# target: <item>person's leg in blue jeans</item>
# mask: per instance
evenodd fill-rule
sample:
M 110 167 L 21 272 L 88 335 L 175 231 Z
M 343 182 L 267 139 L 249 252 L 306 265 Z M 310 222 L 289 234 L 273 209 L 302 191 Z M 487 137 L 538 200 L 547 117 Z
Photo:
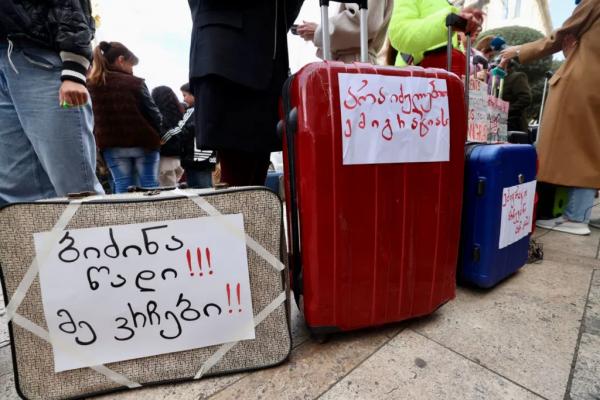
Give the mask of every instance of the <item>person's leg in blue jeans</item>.
M 56 52 L 35 48 L 15 48 L 11 55 L 12 66 L 8 58 L 7 45 L 0 42 L 0 204 L 9 202 L 28 201 L 86 191 L 104 193 L 95 173 L 96 165 L 95 143 L 93 135 L 93 116 L 90 102 L 84 106 L 65 109 L 60 107 L 58 96 L 62 61 Z
M 158 181 L 159 165 L 160 155 L 159 151 L 153 151 L 147 152 L 140 148 L 141 152 L 135 160 L 135 167 L 137 174 L 139 177 L 140 186 L 147 188 L 154 188 L 159 186 Z
M 128 148 L 110 148 L 103 151 L 103 156 L 107 166 L 111 174 L 114 187 L 114 193 L 126 193 L 128 188 L 129 187 L 135 184 L 134 177 L 135 171 L 134 169 L 135 157 L 132 157 L 132 151 Z
M 535 223 L 539 227 L 577 235 L 589 235 L 591 232 L 588 225 L 590 218 L 596 192 L 596 189 L 580 188 L 569 188 L 569 194 L 568 201 L 563 215 L 557 218 L 546 220 L 539 220 Z
M 47 175 L 39 161 L 31 143 L 24 132 L 11 99 L 7 92 L 7 83 L 0 70 L 0 205 L 12 202 L 25 201 L 33 201 L 38 199 L 55 197 L 56 193 Z
M 189 188 L 197 188 L 201 189 L 206 188 L 211 188 L 213 184 L 212 183 L 212 172 L 210 169 L 204 170 L 195 170 L 190 168 L 186 170 L 187 183 Z
M 588 223 L 590 219 L 592 206 L 593 207 L 595 195 L 597 191 L 596 189 L 580 188 L 570 188 L 568 200 L 564 213 L 565 217 L 570 221 L 584 223 Z

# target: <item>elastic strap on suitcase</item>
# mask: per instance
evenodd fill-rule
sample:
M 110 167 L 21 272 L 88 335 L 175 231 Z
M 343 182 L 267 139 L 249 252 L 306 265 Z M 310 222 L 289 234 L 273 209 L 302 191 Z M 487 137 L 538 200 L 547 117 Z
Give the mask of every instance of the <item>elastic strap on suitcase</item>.
M 280 272 L 284 270 L 285 266 L 277 257 L 272 254 L 247 234 L 245 234 L 246 245 L 258 255 L 264 259 L 275 269 Z M 223 216 L 218 210 L 202 197 L 195 195 L 190 196 L 189 194 L 178 189 L 175 189 L 172 194 L 182 194 L 190 199 L 204 211 L 211 216 Z M 222 221 L 223 226 L 227 227 L 232 232 L 239 232 L 235 228 L 224 221 Z
M 245 234 L 246 245 L 267 262 L 276 270 L 280 272 L 285 270 L 285 265 L 277 258 L 247 234 Z M 223 358 L 239 341 L 223 344 L 201 367 L 193 379 L 199 379 Z M 185 192 L 179 189 L 174 189 L 171 194 L 178 196 L 182 195 L 190 199 L 200 208 L 210 216 L 222 216 L 223 214 L 205 199 L 198 195 Z M 284 303 L 288 296 L 285 289 L 267 306 L 256 315 L 254 317 L 254 327 L 258 326 L 261 322 L 273 312 L 282 304 Z M 223 226 L 237 233 L 237 231 L 226 222 L 222 220 Z
M 41 257 L 35 256 L 31 264 L 14 293 L 6 309 L 7 322 L 11 321 L 40 338 L 65 350 L 70 351 L 69 346 L 64 346 L 55 340 L 51 341 L 49 333 L 44 329 L 16 312 L 21 304 L 39 272 L 39 264 L 48 254 L 51 250 L 50 246 L 64 230 L 83 203 L 95 200 L 102 200 L 106 196 L 91 196 L 86 198 L 70 201 L 45 240 Z M 246 245 L 278 271 L 285 271 L 285 265 L 277 258 L 247 234 L 245 234 Z M 186 197 L 191 200 L 210 216 L 222 216 L 220 212 L 205 199 L 196 194 L 185 192 L 177 188 L 169 193 L 167 197 Z M 103 365 L 89 367 L 117 384 L 125 386 L 131 389 L 141 387 L 142 385 L 129 379 L 125 376 L 114 371 Z M 199 379 L 225 356 L 239 341 L 223 344 L 200 368 L 194 379 Z M 286 301 L 288 291 L 284 290 L 268 305 L 254 317 L 254 327 L 256 327 L 282 304 Z M 229 229 L 229 224 L 224 223 Z
M 223 344 L 203 365 L 193 379 L 199 379 L 217 363 L 240 341 Z M 258 325 L 281 305 L 287 298 L 287 293 L 284 291 L 274 300 L 258 314 L 254 318 L 254 327 L 258 326 Z
M 50 337 L 48 332 L 31 321 L 16 312 L 18 308 L 21 304 L 39 272 L 39 262 L 48 256 L 51 249 L 49 244 L 54 242 L 69 223 L 83 202 L 86 202 L 102 198 L 102 196 L 94 196 L 86 198 L 71 201 L 61 215 L 47 237 L 42 247 L 42 257 L 35 256 L 6 308 L 6 315 L 7 323 L 11 320 L 22 328 L 30 332 L 36 336 L 50 343 Z M 111 370 L 103 365 L 97 366 L 91 368 L 116 383 L 132 388 L 140 387 L 140 384 L 132 381 L 123 375 Z M 57 345 L 68 352 L 70 348 L 54 341 L 52 345 Z
M 37 254 L 32 261 L 23 278 L 19 284 L 6 308 L 6 312 L 7 322 L 12 320 L 18 308 L 21 304 L 34 281 L 39 271 L 38 258 Z M 79 208 L 83 201 L 90 200 L 83 199 L 70 202 L 59 218 L 47 237 L 42 248 L 42 259 L 46 258 L 50 250 L 50 243 L 54 242 L 71 220 Z
M 55 346 L 60 347 L 62 351 L 66 352 L 73 353 L 72 348 L 57 340 L 51 341 L 49 334 L 46 330 L 18 314 L 15 314 L 12 321 L 26 330 L 43 340 Z M 103 375 L 110 380 L 114 381 L 114 382 L 127 387 L 131 389 L 140 387 L 143 385 L 132 381 L 125 376 L 110 369 L 103 365 L 89 367 L 93 370 Z M 81 357 L 77 354 L 70 354 L 74 357 Z

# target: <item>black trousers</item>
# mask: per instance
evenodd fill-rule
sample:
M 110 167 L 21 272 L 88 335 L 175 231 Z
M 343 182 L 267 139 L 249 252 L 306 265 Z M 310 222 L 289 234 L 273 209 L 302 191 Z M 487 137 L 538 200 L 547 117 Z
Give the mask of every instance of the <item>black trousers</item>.
M 200 148 L 208 150 L 245 152 L 255 154 L 281 150 L 281 142 L 276 133 L 276 127 L 279 119 L 278 110 L 281 85 L 274 85 L 266 90 L 255 90 L 233 82 L 216 75 L 210 75 L 205 77 L 193 79 L 191 83 L 195 98 L 195 119 L 197 144 Z
M 226 183 L 230 186 L 264 186 L 270 161 L 270 152 L 256 153 L 250 153 L 231 150 L 224 150 L 219 152 L 221 168 L 221 182 Z

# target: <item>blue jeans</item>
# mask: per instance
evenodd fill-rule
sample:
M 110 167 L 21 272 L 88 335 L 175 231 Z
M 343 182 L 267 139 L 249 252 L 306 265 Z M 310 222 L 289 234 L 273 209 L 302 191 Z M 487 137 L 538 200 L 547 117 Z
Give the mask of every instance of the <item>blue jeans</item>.
M 594 202 L 595 195 L 597 191 L 596 189 L 580 188 L 570 188 L 568 192 L 568 201 L 563 215 L 569 220 L 575 222 L 581 222 L 588 223 L 591 216 L 591 212 Z
M 207 188 L 212 188 L 212 170 L 200 170 L 186 169 L 187 184 L 189 188 L 196 188 L 200 189 Z
M 13 202 L 32 201 L 86 191 L 104 193 L 103 189 L 96 176 L 96 159 L 92 108 L 89 102 L 84 106 L 66 109 L 59 107 L 59 92 L 62 61 L 56 52 L 39 48 L 29 47 L 25 48 L 15 47 L 10 58 L 15 67 L 10 65 L 7 42 L 0 42 L 0 205 Z
M 128 187 L 139 184 L 141 187 L 148 188 L 158 187 L 159 151 L 151 151 L 149 152 L 142 148 L 136 147 L 132 148 L 111 148 L 103 150 L 103 156 L 110 171 L 113 179 L 115 193 L 123 193 L 127 192 Z

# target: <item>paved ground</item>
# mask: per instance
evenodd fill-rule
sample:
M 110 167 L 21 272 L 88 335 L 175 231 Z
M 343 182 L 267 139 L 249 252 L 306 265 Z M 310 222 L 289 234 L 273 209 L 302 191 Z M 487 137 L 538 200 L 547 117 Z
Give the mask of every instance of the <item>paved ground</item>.
M 430 317 L 377 329 L 335 336 L 326 344 L 318 344 L 308 337 L 299 314 L 294 310 L 294 349 L 288 362 L 277 368 L 184 384 L 139 390 L 98 398 L 103 400 L 158 399 L 362 399 L 587 399 L 600 399 L 600 261 L 595 258 L 600 232 L 596 230 L 588 237 L 576 237 L 556 232 L 538 231 L 537 240 L 544 244 L 545 260 L 541 263 L 529 265 L 494 289 L 488 291 L 459 288 L 456 300 L 444 306 Z M 16 399 L 9 347 L 0 348 L 0 399 Z M 0 323 L 0 345 L 5 338 L 5 327 Z

